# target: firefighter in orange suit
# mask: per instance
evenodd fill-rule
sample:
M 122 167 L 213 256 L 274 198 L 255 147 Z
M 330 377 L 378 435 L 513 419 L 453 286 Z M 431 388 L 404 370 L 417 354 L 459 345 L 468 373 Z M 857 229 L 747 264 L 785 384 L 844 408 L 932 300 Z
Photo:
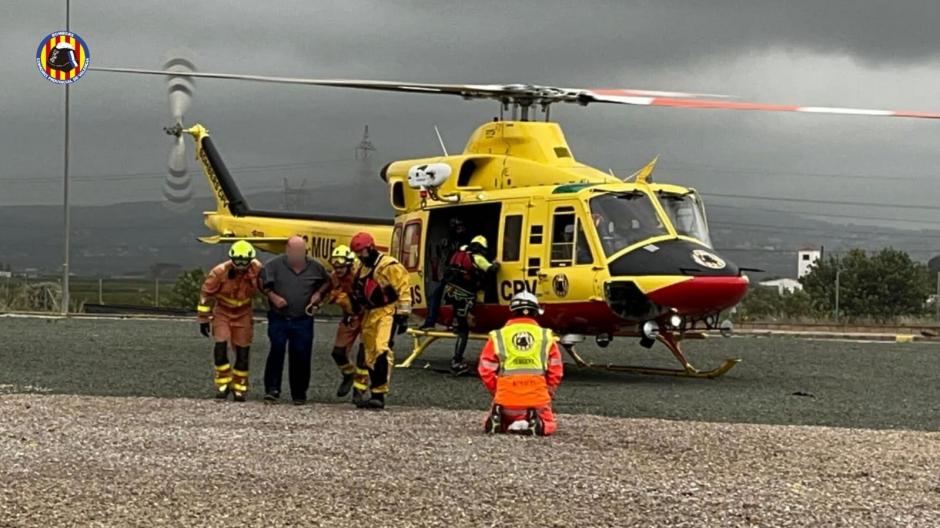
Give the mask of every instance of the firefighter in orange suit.
M 389 391 L 389 385 L 394 363 L 394 355 L 390 343 L 394 332 L 399 334 L 406 331 L 412 303 L 408 273 L 402 264 L 392 257 L 379 252 L 371 235 L 362 231 L 352 238 L 350 245 L 362 265 L 355 275 L 351 295 L 353 308 L 362 310 L 361 335 L 362 345 L 357 360 L 353 399 L 359 408 L 383 409 L 385 405 L 385 396 Z M 366 400 L 365 393 L 368 389 L 370 397 Z
M 356 256 L 347 245 L 339 245 L 332 252 L 330 262 L 333 270 L 331 277 L 332 288 L 327 301 L 339 306 L 343 315 L 337 329 L 333 350 L 331 355 L 342 375 L 342 379 L 336 394 L 339 398 L 346 396 L 353 387 L 354 375 L 356 370 L 354 361 L 351 357 L 351 350 L 361 332 L 361 313 L 357 312 L 353 307 L 350 295 L 355 277 L 359 267 L 359 263 Z
M 491 332 L 488 340 L 480 356 L 478 372 L 483 383 L 493 396 L 491 412 L 486 419 L 484 428 L 487 433 L 515 433 L 545 436 L 551 435 L 557 429 L 551 403 L 563 376 L 563 365 L 560 353 L 551 331 L 538 325 L 534 318 L 542 312 L 535 294 L 525 291 L 515 295 L 509 303 L 513 316 L 502 329 Z
M 232 245 L 229 252 L 230 260 L 213 267 L 202 285 L 200 301 L 197 310 L 202 336 L 214 338 L 214 354 L 216 399 L 225 400 L 231 391 L 234 401 L 244 401 L 248 388 L 249 364 L 249 351 L 253 336 L 252 299 L 258 288 L 258 280 L 262 265 L 255 257 L 257 252 L 248 241 L 240 240 Z M 228 352 L 229 344 L 235 350 L 234 369 L 230 362 Z M 214 299 L 214 306 L 209 305 Z

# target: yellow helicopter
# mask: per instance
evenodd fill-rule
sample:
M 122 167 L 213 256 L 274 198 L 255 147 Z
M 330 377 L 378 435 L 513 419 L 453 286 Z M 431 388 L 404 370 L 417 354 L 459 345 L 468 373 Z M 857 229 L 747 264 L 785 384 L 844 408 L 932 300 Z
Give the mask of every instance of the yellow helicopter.
M 312 256 L 326 261 L 335 245 L 347 243 L 356 232 L 369 231 L 383 250 L 398 258 L 410 272 L 415 314 L 426 315 L 428 293 L 433 286 L 432 251 L 447 234 L 450 221 L 460 219 L 474 235 L 485 235 L 494 258 L 502 263 L 495 281 L 486 288 L 471 317 L 472 337 L 481 338 L 507 321 L 511 295 L 524 289 L 537 294 L 545 310 L 541 320 L 561 337 L 559 341 L 579 366 L 591 366 L 574 349 L 590 335 L 604 348 L 616 336 L 636 337 L 645 348 L 661 341 L 680 363 L 679 369 L 608 365 L 604 368 L 650 374 L 713 378 L 728 372 L 739 360 L 731 357 L 710 371 L 694 368 L 681 349 L 682 338 L 701 337 L 711 330 L 730 336 L 732 323 L 720 320 L 720 314 L 740 302 L 749 287 L 745 271 L 712 248 L 702 199 L 694 189 L 652 180 L 656 159 L 625 179 L 577 162 L 559 125 L 550 121 L 550 106 L 557 103 L 584 105 L 599 103 L 687 108 L 780 111 L 936 119 L 940 114 L 932 113 L 748 103 L 710 95 L 623 89 L 582 89 L 527 85 L 432 84 L 361 80 L 328 80 L 198 72 L 177 68 L 161 70 L 91 67 L 99 71 L 166 76 L 171 84 L 170 101 L 176 123 L 165 131 L 177 138 L 176 155 L 182 155 L 182 135 L 194 137 L 197 157 L 215 195 L 217 210 L 204 213 L 205 223 L 216 235 L 199 239 L 209 244 L 245 239 L 270 252 L 280 252 L 289 235 L 305 236 Z M 189 95 L 185 85 L 191 77 L 461 96 L 465 99 L 493 99 L 510 115 L 479 126 L 460 154 L 396 161 L 380 170 L 395 217 L 388 221 L 307 213 L 272 212 L 252 209 L 240 192 L 203 124 L 183 128 L 182 117 Z M 409 367 L 435 339 L 454 337 L 450 332 L 410 329 L 416 346 L 400 367 Z M 440 317 L 445 325 L 452 316 L 445 306 Z M 540 109 L 545 121 L 533 120 Z

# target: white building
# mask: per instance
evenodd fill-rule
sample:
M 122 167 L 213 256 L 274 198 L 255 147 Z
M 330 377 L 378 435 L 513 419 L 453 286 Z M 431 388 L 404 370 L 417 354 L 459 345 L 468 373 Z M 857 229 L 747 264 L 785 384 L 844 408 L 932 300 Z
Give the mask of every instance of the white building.
M 797 278 L 801 278 L 809 274 L 812 268 L 821 257 L 821 250 L 809 248 L 807 249 L 802 249 L 798 251 L 798 259 Z

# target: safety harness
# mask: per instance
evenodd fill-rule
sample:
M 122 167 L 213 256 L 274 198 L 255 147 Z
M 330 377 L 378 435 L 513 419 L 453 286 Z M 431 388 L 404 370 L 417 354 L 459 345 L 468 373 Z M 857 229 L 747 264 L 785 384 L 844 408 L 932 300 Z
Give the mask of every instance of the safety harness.
M 398 292 L 390 285 L 383 286 L 374 278 L 374 274 L 385 255 L 380 255 L 376 261 L 374 266 L 371 267 L 366 275 L 361 275 L 362 268 L 359 269 L 353 282 L 353 286 L 351 296 L 353 303 L 365 308 L 370 309 L 380 308 L 395 303 L 398 299 Z

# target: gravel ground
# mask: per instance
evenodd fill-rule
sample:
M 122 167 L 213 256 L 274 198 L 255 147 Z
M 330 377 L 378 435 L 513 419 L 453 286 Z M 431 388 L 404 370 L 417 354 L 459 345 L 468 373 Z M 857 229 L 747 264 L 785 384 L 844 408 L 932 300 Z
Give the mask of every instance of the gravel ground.
M 565 413 L 720 422 L 837 426 L 841 427 L 940 431 L 940 346 L 936 343 L 901 344 L 816 341 L 782 338 L 718 338 L 687 343 L 688 354 L 697 365 L 715 366 L 726 356 L 740 356 L 744 360 L 724 377 L 716 380 L 679 379 L 568 369 L 555 406 Z M 211 347 L 191 322 L 124 320 L 54 320 L 0 318 L 0 393 L 23 392 L 94 395 L 205 398 L 211 394 Z M 422 369 L 397 370 L 393 378 L 392 405 L 457 409 L 483 409 L 489 398 L 476 378 L 453 378 Z M 333 395 L 338 378 L 329 356 L 335 324 L 318 322 L 311 398 L 318 402 L 338 402 Z M 607 350 L 585 345 L 581 353 L 597 361 L 674 367 L 674 362 L 664 346 L 645 351 L 631 340 L 617 339 Z M 258 324 L 252 356 L 252 398 L 260 399 L 261 379 L 267 350 L 266 327 Z M 443 368 L 450 357 L 450 344 L 433 345 L 425 357 Z M 407 339 L 399 339 L 398 357 L 403 358 L 409 344 Z
M 359 411 L 340 405 L 287 406 L 223 403 L 202 400 L 19 394 L 0 396 L 0 526 L 512 526 L 939 526 L 940 518 L 940 433 L 691 422 L 561 415 L 559 434 L 554 438 L 488 437 L 479 432 L 480 412 L 398 407 L 386 412 Z

